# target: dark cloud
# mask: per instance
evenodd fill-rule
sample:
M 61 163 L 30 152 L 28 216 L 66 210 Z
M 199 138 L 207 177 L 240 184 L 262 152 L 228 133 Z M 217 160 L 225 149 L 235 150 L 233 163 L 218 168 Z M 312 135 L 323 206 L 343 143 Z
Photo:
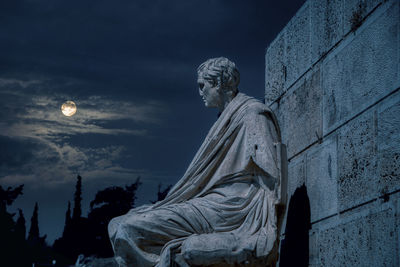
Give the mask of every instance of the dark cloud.
M 112 88 L 114 92 L 130 90 L 131 95 L 169 98 L 182 95 L 188 96 L 183 90 L 195 75 L 193 71 L 198 64 L 209 57 L 226 55 L 240 62 L 239 67 L 254 63 L 254 58 L 258 52 L 259 63 L 263 63 L 263 51 L 267 43 L 286 21 L 279 17 L 283 10 L 289 9 L 291 14 L 298 7 L 294 5 L 277 4 L 273 1 L 250 1 L 248 5 L 240 1 L 129 1 L 65 1 L 55 3 L 51 1 L 19 1 L 2 11 L 6 14 L 0 27 L 2 33 L 0 49 L 8 52 L 1 55 L 4 69 L 11 75 L 18 73 L 32 73 L 46 77 L 50 75 L 79 80 L 86 91 L 91 92 L 96 89 L 106 93 Z M 75 91 L 83 91 L 77 83 Z M 59 90 L 69 90 L 58 85 Z
M 34 152 L 40 149 L 38 144 L 27 140 L 20 140 L 18 139 L 0 135 L 0 151 L 1 149 L 0 158 L 0 171 L 1 175 L 12 173 L 18 170 L 26 164 L 30 163 L 34 158 Z

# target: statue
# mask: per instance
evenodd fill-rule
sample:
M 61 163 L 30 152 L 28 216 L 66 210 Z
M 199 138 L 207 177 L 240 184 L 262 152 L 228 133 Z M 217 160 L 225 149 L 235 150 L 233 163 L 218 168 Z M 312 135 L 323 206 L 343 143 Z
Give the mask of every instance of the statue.
M 199 66 L 198 71 L 199 92 L 207 107 L 219 108 L 220 114 L 188 168 L 184 175 L 170 191 L 165 199 L 152 205 L 147 205 L 130 210 L 127 214 L 111 220 L 108 227 L 110 239 L 115 253 L 115 258 L 120 266 L 181 266 L 202 265 L 225 266 L 231 264 L 248 263 L 262 258 L 264 266 L 275 265 L 278 255 L 279 206 L 284 202 L 282 181 L 280 131 L 274 115 L 268 107 L 255 99 L 238 92 L 239 73 L 234 63 L 222 57 L 208 60 Z

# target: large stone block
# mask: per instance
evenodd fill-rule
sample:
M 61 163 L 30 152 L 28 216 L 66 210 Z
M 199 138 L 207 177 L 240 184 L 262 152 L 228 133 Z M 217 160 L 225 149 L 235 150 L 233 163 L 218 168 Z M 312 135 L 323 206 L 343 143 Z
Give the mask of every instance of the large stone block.
M 310 230 L 309 241 L 309 266 L 319 266 L 319 259 L 318 236 L 317 232 L 311 231 Z
M 399 58 L 397 51 L 398 43 L 398 34 L 399 14 L 398 3 L 394 3 L 392 7 L 388 9 L 373 21 L 359 33 L 355 35 L 353 40 L 349 39 L 343 47 L 337 48 L 329 58 L 323 68 L 323 79 L 322 84 L 324 92 L 324 134 L 329 132 L 353 116 L 380 99 L 395 89 L 398 84 L 397 77 Z
M 314 63 L 318 60 L 342 38 L 343 34 L 343 16 L 342 12 L 343 6 L 343 0 L 310 0 L 311 10 L 311 53 L 312 63 Z
M 291 86 L 300 76 L 304 74 L 311 65 L 311 55 L 310 32 L 311 25 L 310 24 L 310 11 L 309 2 L 308 0 L 291 20 L 288 24 L 285 29 L 285 36 L 286 42 L 285 46 L 286 70 L 286 76 L 285 89 Z
M 362 203 L 370 200 L 377 196 L 378 177 L 377 176 L 377 144 L 376 128 L 375 124 L 376 118 L 374 111 L 369 111 L 361 115 L 354 120 L 342 127 L 340 130 L 338 141 L 338 190 L 339 210 L 341 211 L 355 206 Z
M 312 222 L 337 213 L 337 201 L 338 203 L 337 194 L 337 140 L 336 136 L 331 136 L 320 145 L 319 145 L 307 152 L 306 179 L 306 183 L 310 201 L 311 221 Z
M 391 192 L 400 189 L 400 115 L 400 91 L 394 95 L 387 101 L 383 102 L 379 108 L 378 119 L 378 143 L 379 175 L 379 188 L 381 194 Z
M 265 90 L 265 100 L 267 104 L 271 103 L 277 99 L 283 94 L 284 90 L 284 84 L 286 77 L 285 55 L 284 54 L 285 42 L 284 35 L 285 37 L 284 29 L 269 46 L 266 52 L 266 64 L 265 83 L 266 81 Z
M 360 27 L 363 21 L 368 14 L 372 12 L 374 8 L 375 8 L 385 0 L 345 0 L 344 3 L 343 15 L 344 21 L 343 30 L 344 28 L 344 35 L 350 31 L 355 30 Z
M 397 229 L 398 247 L 398 263 L 400 263 L 400 197 L 398 193 L 396 196 L 397 197 L 396 202 L 397 202 L 396 213 L 396 225 Z
M 322 92 L 320 84 L 320 70 L 313 73 L 310 72 L 295 84 L 294 90 L 284 96 L 281 101 L 277 113 L 278 119 L 281 126 L 283 141 L 287 146 L 288 156 L 290 158 L 317 140 L 322 136 Z
M 318 241 L 319 249 L 320 266 L 399 266 L 398 257 L 397 234 L 397 230 L 394 208 L 390 208 L 374 214 L 371 214 L 320 232 Z

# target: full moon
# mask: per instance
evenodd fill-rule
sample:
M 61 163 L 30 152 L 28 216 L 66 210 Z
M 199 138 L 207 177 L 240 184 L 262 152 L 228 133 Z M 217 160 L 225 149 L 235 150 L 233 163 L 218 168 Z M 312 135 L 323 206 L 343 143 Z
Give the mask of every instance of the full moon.
M 67 101 L 61 105 L 61 110 L 64 115 L 69 117 L 74 115 L 75 114 L 77 110 L 76 105 L 73 101 Z

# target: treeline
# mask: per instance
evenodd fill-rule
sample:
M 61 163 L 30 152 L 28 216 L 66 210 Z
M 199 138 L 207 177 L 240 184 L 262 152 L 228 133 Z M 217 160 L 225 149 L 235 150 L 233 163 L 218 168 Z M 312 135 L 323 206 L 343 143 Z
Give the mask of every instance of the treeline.
M 46 235 L 41 237 L 39 234 L 38 215 L 38 205 L 36 202 L 31 219 L 31 226 L 27 238 L 26 235 L 25 218 L 21 209 L 18 210 L 18 217 L 15 222 L 14 219 L 15 213 L 9 213 L 6 207 L 11 205 L 19 195 L 22 195 L 23 189 L 23 184 L 15 188 L 8 187 L 7 190 L 0 186 L 0 234 L 2 245 L 0 251 L 0 266 L 32 266 L 32 262 L 47 262 L 51 261 L 51 248 L 45 243 Z
M 39 232 L 38 215 L 39 206 L 36 202 L 34 210 L 31 219 L 31 225 L 27 239 L 26 237 L 25 219 L 22 210 L 19 209 L 19 213 L 18 218 L 14 221 L 15 214 L 7 212 L 7 206 L 11 205 L 18 196 L 22 195 L 23 185 L 5 190 L 0 185 L 0 234 L 6 248 L 1 250 L 1 262 L 9 264 L 4 266 L 32 266 L 33 262 L 37 266 L 67 266 L 75 263 L 78 255 L 92 256 L 100 258 L 106 258 L 114 256 L 108 236 L 107 226 L 110 220 L 115 217 L 125 214 L 131 209 L 135 207 L 136 193 L 141 184 L 139 176 L 134 183 L 124 187 L 116 186 L 109 187 L 99 191 L 90 203 L 90 209 L 86 217 L 82 217 L 82 210 L 81 206 L 82 198 L 82 177 L 78 175 L 75 188 L 74 199 L 72 210 L 71 209 L 71 202 L 68 202 L 66 211 L 64 229 L 61 237 L 55 240 L 52 246 L 47 245 L 46 240 L 46 235 L 40 236 Z M 157 199 L 150 202 L 154 203 L 165 198 L 171 186 L 161 189 L 161 183 L 158 187 Z

